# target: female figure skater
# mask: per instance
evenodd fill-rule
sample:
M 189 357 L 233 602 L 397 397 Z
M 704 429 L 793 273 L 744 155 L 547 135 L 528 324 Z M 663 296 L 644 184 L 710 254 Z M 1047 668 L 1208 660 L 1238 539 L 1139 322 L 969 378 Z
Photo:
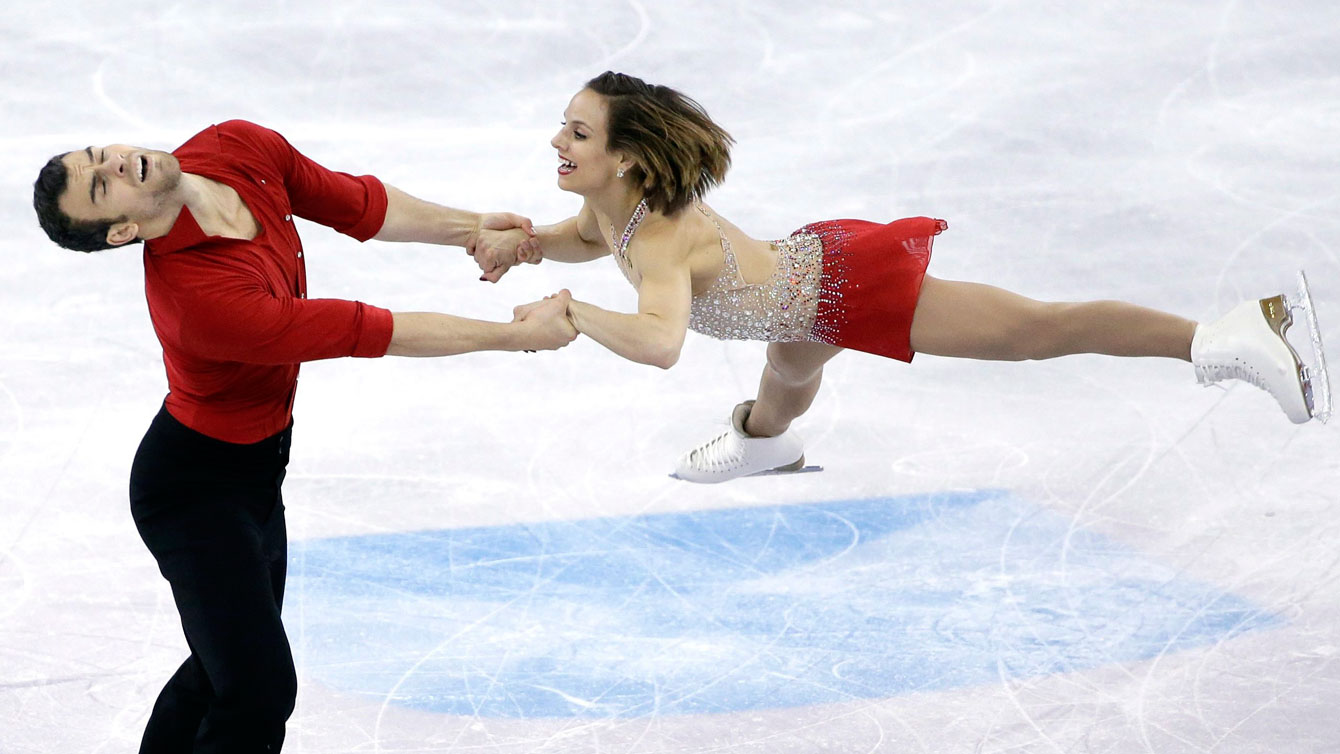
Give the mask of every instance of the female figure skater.
M 948 226 L 941 220 L 918 216 L 885 224 L 852 220 L 815 222 L 776 242 L 753 239 L 701 201 L 707 190 L 725 178 L 732 139 L 696 102 L 669 88 L 608 71 L 587 83 L 570 101 L 563 126 L 550 143 L 559 152 L 558 186 L 585 198 L 579 214 L 554 225 L 536 228 L 537 249 L 522 249 L 515 258 L 476 256 L 487 280 L 496 280 L 515 262 L 585 262 L 611 254 L 638 292 L 637 314 L 615 313 L 560 293 L 575 328 L 626 359 L 667 369 L 677 361 L 688 328 L 717 338 L 762 340 L 770 342 L 757 396 L 734 407 L 730 428 L 680 456 L 675 475 L 693 482 L 718 482 L 769 470 L 795 470 L 803 465 L 803 444 L 789 426 L 814 400 L 825 363 L 847 347 L 907 362 L 917 353 L 988 360 L 1046 359 L 1080 352 L 1190 360 L 1202 385 L 1235 377 L 1269 390 L 1294 423 L 1326 418 L 1330 404 L 1324 372 L 1311 376 L 1282 335 L 1291 322 L 1291 303 L 1282 296 L 1242 303 L 1217 322 L 1202 326 L 1178 316 L 1118 301 L 1048 304 L 982 284 L 942 280 L 926 275 L 933 238 Z M 536 303 L 516 309 L 521 317 Z

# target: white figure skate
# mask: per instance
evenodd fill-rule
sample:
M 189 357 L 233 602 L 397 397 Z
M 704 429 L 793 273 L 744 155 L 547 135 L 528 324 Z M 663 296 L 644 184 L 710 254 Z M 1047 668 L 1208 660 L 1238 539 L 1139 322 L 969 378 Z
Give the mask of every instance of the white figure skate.
M 755 401 L 749 400 L 736 406 L 732 413 L 731 427 L 679 457 L 673 477 L 687 481 L 701 483 L 716 483 L 750 475 L 774 473 L 791 473 L 803 471 L 818 471 L 818 467 L 804 466 L 803 442 L 791 429 L 776 437 L 751 437 L 744 432 L 744 423 Z
M 1299 271 L 1299 294 L 1293 298 L 1282 295 L 1240 304 L 1218 320 L 1198 327 L 1193 338 L 1191 354 L 1198 381 L 1205 386 L 1229 379 L 1239 379 L 1266 390 L 1274 397 L 1291 421 L 1300 424 L 1314 418 L 1325 423 L 1331 412 L 1331 394 L 1320 333 L 1305 275 Z M 1314 363 L 1306 365 L 1284 335 L 1293 323 L 1294 311 L 1303 312 L 1310 331 Z

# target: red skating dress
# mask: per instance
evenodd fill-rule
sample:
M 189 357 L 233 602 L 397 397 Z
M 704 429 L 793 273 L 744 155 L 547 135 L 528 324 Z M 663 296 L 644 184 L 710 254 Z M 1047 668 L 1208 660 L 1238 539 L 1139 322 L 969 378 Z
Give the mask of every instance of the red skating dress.
M 722 270 L 710 289 L 693 298 L 689 327 L 694 331 L 721 339 L 761 340 L 771 342 L 820 342 L 909 362 L 914 355 L 909 342 L 911 325 L 935 236 L 947 228 L 946 221 L 925 217 L 906 218 L 885 224 L 856 220 L 836 220 L 809 224 L 773 244 L 779 252 L 778 264 L 769 280 L 756 284 L 746 284 L 741 276 L 731 246 L 714 215 L 699 203 L 696 208 L 716 223 L 725 259 Z M 631 269 L 625 250 L 646 209 L 640 204 L 614 254 L 626 276 L 631 279 Z

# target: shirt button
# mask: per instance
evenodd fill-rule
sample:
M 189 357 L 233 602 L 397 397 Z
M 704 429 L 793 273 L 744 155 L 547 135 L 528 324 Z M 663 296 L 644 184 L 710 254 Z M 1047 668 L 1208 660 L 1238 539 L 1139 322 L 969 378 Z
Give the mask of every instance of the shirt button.
M 296 253 L 298 258 L 302 258 L 303 256 L 303 252 L 300 251 Z
M 286 214 L 284 217 L 285 222 L 286 221 L 290 221 L 291 219 L 291 215 Z
M 260 183 L 264 185 L 266 183 L 265 179 L 260 179 Z

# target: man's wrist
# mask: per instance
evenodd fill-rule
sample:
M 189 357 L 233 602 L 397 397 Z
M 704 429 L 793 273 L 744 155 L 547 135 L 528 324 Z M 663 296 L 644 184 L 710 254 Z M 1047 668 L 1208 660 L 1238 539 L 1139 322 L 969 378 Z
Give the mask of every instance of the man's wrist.
M 448 218 L 446 233 L 446 244 L 451 245 L 458 245 L 463 247 L 468 253 L 473 254 L 482 228 L 483 214 L 461 210 L 456 210 L 456 216 Z
M 533 346 L 535 331 L 537 326 L 534 321 L 526 320 L 521 320 L 510 323 L 513 336 L 510 350 L 514 351 L 533 350 Z

